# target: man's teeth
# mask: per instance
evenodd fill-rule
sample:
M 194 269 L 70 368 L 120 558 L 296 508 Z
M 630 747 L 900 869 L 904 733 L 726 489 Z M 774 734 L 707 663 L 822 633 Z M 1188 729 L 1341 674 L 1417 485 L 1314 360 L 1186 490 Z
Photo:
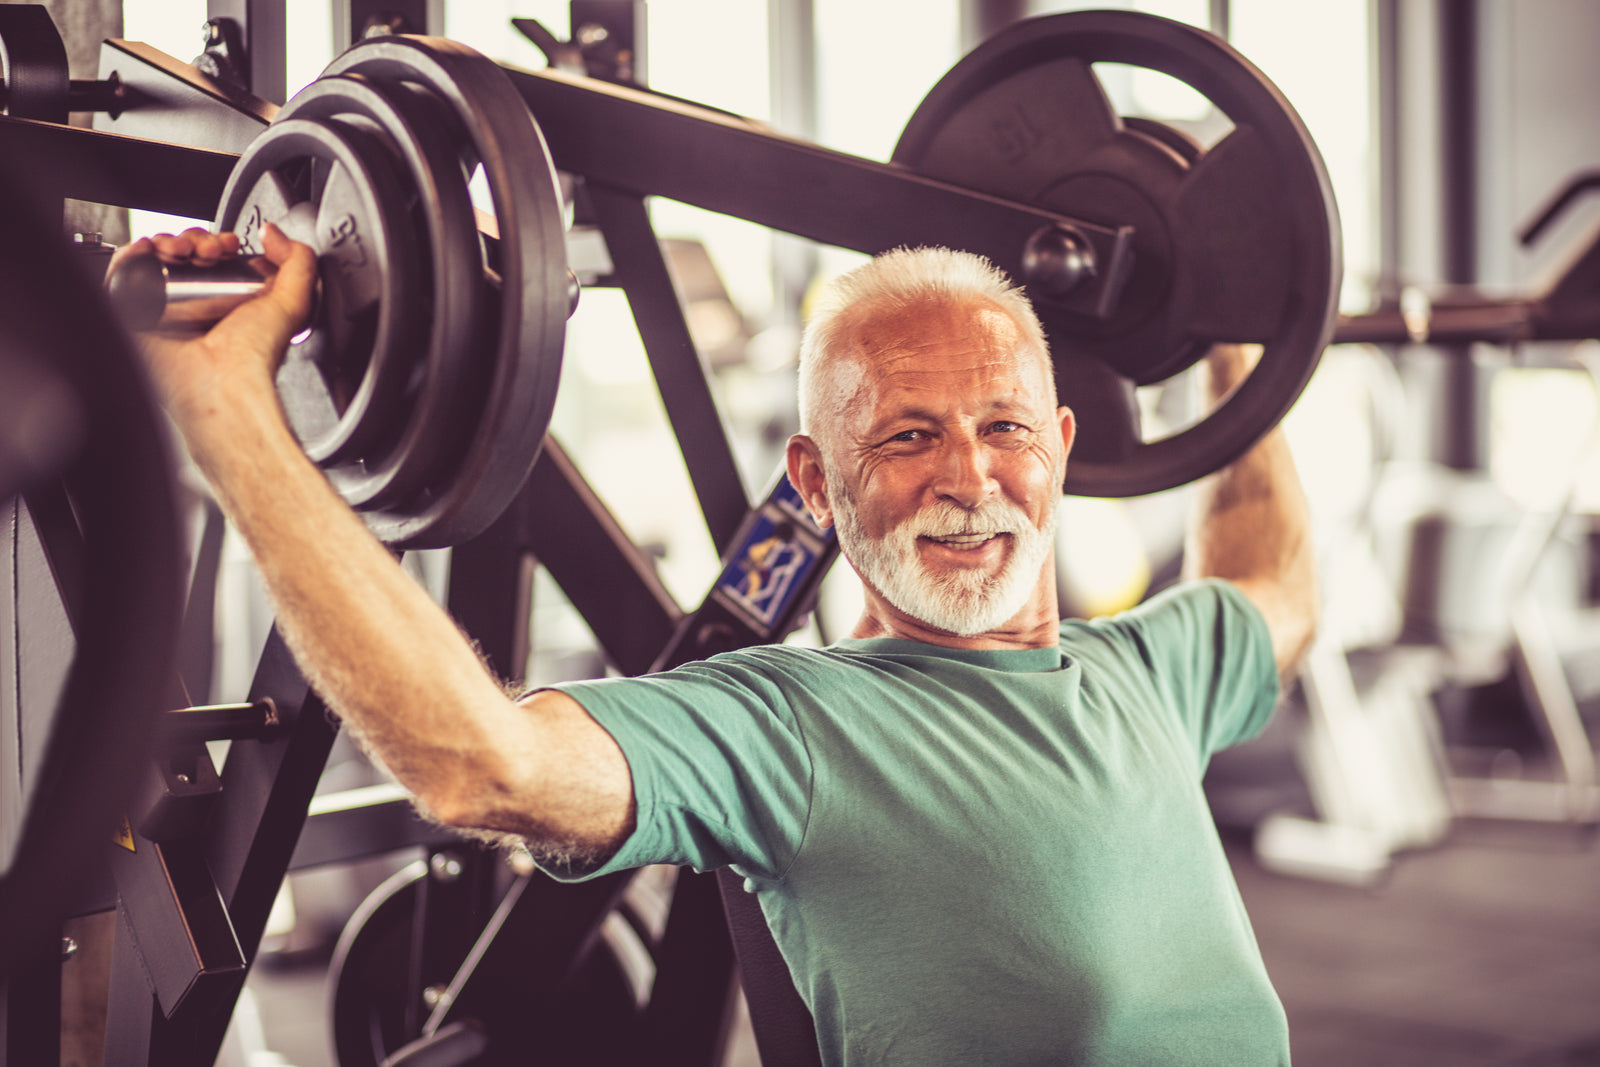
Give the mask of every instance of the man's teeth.
M 961 547 L 971 547 L 982 543 L 998 535 L 990 533 L 964 533 L 938 536 L 931 538 L 941 543 Z

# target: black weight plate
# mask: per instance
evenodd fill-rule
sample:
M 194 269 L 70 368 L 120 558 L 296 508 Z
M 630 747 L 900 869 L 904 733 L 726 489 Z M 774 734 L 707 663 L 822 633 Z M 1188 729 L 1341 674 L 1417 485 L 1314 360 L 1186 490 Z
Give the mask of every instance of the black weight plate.
M 368 512 L 366 522 L 385 541 L 403 547 L 435 547 L 457 543 L 476 535 L 499 516 L 521 486 L 538 455 L 555 401 L 569 304 L 563 211 L 557 180 L 543 137 L 509 78 L 493 62 L 464 45 L 436 38 L 393 35 L 364 40 L 334 60 L 325 75 L 359 74 L 381 83 L 398 83 L 430 94 L 446 106 L 465 175 L 481 164 L 499 230 L 493 261 L 485 249 L 482 271 L 492 318 L 480 347 L 488 365 L 483 386 L 453 417 L 469 435 L 459 458 L 425 495 L 385 512 Z
M 13 524 L 20 491 L 65 498 L 64 528 L 40 524 L 40 538 L 61 574 L 56 585 L 71 595 L 75 646 L 65 679 L 46 717 L 48 736 L 19 737 L 22 722 L 36 722 L 18 680 L 21 665 L 0 652 L 6 691 L 0 700 L 10 756 L 20 745 L 40 756 L 0 769 L 0 780 L 11 784 L 24 771 L 20 796 L 7 785 L 6 833 L 0 832 L 0 983 L 59 950 L 59 919 L 110 849 L 112 833 L 144 763 L 173 667 L 184 576 L 175 468 L 167 446 L 167 430 L 141 366 L 84 262 L 62 241 L 57 210 L 0 157 L 0 421 L 0 504 Z M 32 619 L 12 617 L 16 632 L 0 618 L 10 652 Z
M 69 68 L 64 43 L 48 10 L 41 4 L 0 4 L 0 89 L 4 90 L 0 111 L 12 117 L 62 123 L 68 122 Z
M 290 424 L 308 455 L 332 475 L 341 466 L 356 463 L 404 424 L 404 387 L 419 341 L 419 254 L 391 152 L 373 135 L 342 122 L 291 119 L 271 124 L 241 156 L 222 195 L 217 229 L 238 231 L 245 253 L 259 253 L 262 227 L 272 221 L 317 251 L 320 295 L 311 330 L 291 346 L 278 375 L 279 392 Z
M 419 861 L 394 874 L 365 900 L 346 926 L 329 967 L 326 1002 L 333 1047 L 339 1067 L 377 1067 L 394 1051 L 421 1035 L 407 1029 L 408 1006 L 414 1018 L 425 1020 L 429 1012 L 422 1002 L 422 990 L 410 987 L 419 885 L 427 876 L 426 865 Z M 604 933 L 553 995 L 542 1003 L 513 995 L 496 1000 L 501 1015 L 477 1020 L 502 1047 L 537 1048 L 539 1062 L 566 1064 L 627 1063 L 640 1018 L 635 991 L 619 946 L 614 946 Z M 496 977 L 498 987 L 515 991 L 520 977 L 514 973 Z M 474 1060 L 489 1067 L 526 1061 L 520 1056 L 515 1060 Z
M 460 413 L 482 389 L 480 367 L 470 358 L 486 308 L 480 243 L 470 194 L 448 130 L 451 119 L 441 103 L 425 92 L 351 74 L 320 77 L 286 105 L 277 118 L 335 119 L 382 137 L 403 165 L 402 178 L 412 230 L 417 234 L 426 323 L 417 367 L 401 377 L 405 386 L 403 424 L 385 448 L 368 453 L 359 467 L 341 468 L 330 473 L 346 500 L 366 511 L 401 506 L 444 476 L 465 445 Z
M 918 172 L 1099 223 L 1136 226 L 1135 265 L 1122 301 L 1109 321 L 1097 322 L 1069 313 L 1041 294 L 1034 299 L 1056 357 L 1059 395 L 1078 413 L 1079 437 L 1064 488 L 1087 495 L 1136 495 L 1184 484 L 1230 462 L 1282 418 L 1305 385 L 1332 330 L 1341 274 L 1338 218 L 1321 158 L 1292 107 L 1261 73 L 1218 38 L 1188 25 L 1133 11 L 1071 12 L 1026 20 L 991 38 L 953 68 L 919 105 L 895 150 L 894 159 Z M 1215 342 L 1259 342 L 1266 349 L 1260 364 L 1219 410 L 1197 424 L 1161 440 L 1143 441 L 1131 387 L 1162 381 L 1193 363 Z M 1172 131 L 1115 116 L 1091 68 L 1102 61 L 1161 71 L 1197 89 L 1233 122 L 1233 131 L 1203 152 Z

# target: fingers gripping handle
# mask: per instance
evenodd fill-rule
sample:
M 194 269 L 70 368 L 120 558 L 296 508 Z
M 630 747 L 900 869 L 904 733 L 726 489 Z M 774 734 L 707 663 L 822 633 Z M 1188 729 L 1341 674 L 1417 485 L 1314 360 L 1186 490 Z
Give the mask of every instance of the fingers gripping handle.
M 268 280 L 252 259 L 239 258 L 213 266 L 163 263 L 154 255 L 132 257 L 115 266 L 105 280 L 111 302 L 127 327 L 136 331 L 148 330 L 165 321 L 204 326 L 221 318 L 229 309 L 260 292 Z

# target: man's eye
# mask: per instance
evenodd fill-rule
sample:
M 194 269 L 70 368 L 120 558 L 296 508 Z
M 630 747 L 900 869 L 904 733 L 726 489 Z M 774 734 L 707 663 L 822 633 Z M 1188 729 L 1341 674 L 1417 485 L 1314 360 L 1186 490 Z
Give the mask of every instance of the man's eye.
M 991 424 L 990 430 L 994 432 L 1005 433 L 1020 432 L 1023 428 L 1020 424 L 1006 420 L 1001 420 Z
M 913 429 L 909 429 L 893 435 L 889 440 L 893 442 L 913 442 L 921 440 L 924 436 L 922 431 Z

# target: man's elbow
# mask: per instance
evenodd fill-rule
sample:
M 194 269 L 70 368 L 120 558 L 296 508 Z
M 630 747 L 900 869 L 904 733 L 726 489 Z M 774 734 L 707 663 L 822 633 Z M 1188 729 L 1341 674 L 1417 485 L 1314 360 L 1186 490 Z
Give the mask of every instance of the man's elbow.
M 1268 628 L 1274 658 L 1280 677 L 1286 681 L 1292 677 L 1315 641 L 1320 621 L 1320 610 L 1315 582 L 1292 583 L 1254 581 L 1247 579 L 1233 579 L 1234 583 L 1257 608 Z
M 1319 627 L 1319 613 L 1313 603 L 1308 609 L 1294 613 L 1294 617 L 1273 633 L 1274 654 L 1280 678 L 1286 682 L 1294 676 L 1314 643 Z
M 423 781 L 414 783 L 415 804 L 427 818 L 447 828 L 460 831 L 526 834 L 536 820 L 537 792 L 526 774 L 518 774 L 500 751 L 487 747 L 450 754 L 452 758 L 440 760 Z M 448 771 L 441 764 L 451 764 Z

